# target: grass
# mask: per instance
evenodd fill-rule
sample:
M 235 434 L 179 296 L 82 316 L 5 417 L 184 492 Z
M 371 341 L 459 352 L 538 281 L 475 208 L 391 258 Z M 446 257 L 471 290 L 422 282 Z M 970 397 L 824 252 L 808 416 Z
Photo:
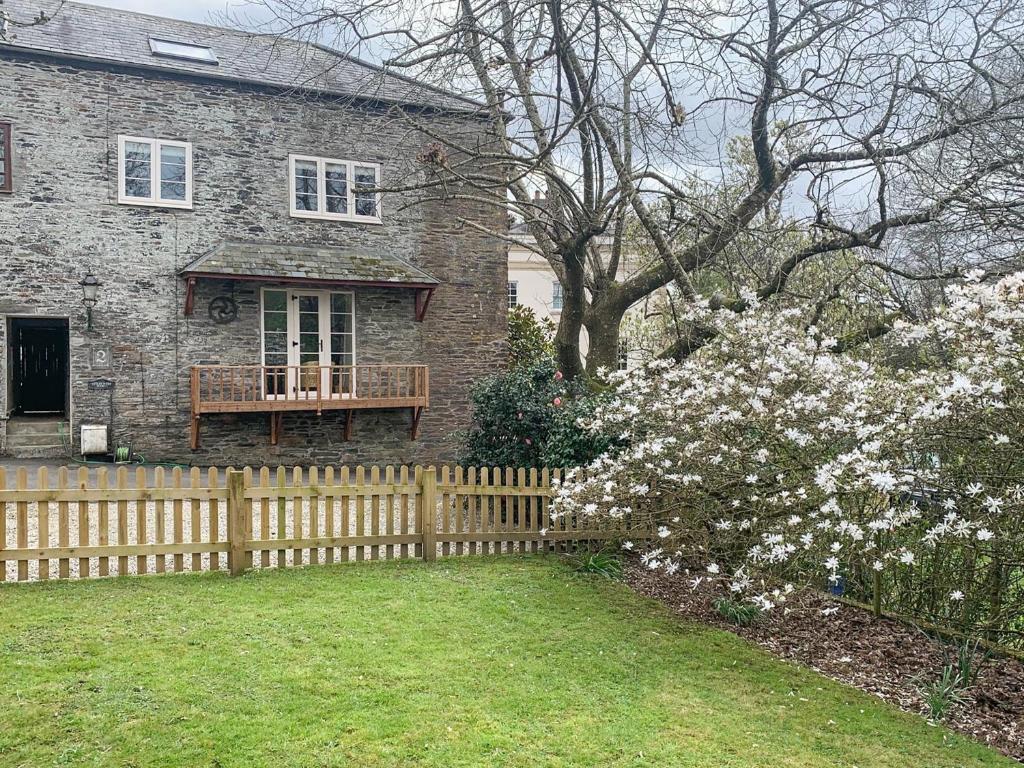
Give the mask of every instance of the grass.
M 621 584 L 598 578 L 578 579 L 549 559 L 470 559 L 437 563 L 378 563 L 252 574 L 234 580 L 220 575 L 147 577 L 0 587 L 0 766 L 181 766 L 217 768 L 271 766 L 647 766 L 770 767 L 823 766 L 896 767 L 1010 766 L 1010 762 L 969 740 L 888 707 L 878 700 L 771 657 L 729 633 L 677 623 L 659 606 L 639 598 Z

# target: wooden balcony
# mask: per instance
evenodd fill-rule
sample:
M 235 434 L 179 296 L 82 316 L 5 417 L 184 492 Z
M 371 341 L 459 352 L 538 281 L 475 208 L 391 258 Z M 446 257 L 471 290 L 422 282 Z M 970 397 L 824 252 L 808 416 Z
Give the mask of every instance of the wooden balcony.
M 271 444 L 278 444 L 284 412 L 306 411 L 320 414 L 328 410 L 346 411 L 345 440 L 351 439 L 353 411 L 363 409 L 409 409 L 411 417 L 410 437 L 415 440 L 422 411 L 429 407 L 429 371 L 425 365 L 286 366 L 244 366 L 198 365 L 190 369 L 190 398 L 191 406 L 190 441 L 193 451 L 199 448 L 200 419 L 204 414 L 243 413 L 265 413 L 270 415 Z

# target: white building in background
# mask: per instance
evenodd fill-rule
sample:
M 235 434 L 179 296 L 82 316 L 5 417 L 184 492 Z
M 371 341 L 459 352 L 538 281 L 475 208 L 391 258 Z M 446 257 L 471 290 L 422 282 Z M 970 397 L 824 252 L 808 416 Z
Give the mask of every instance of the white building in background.
M 523 306 L 530 308 L 539 319 L 548 318 L 557 326 L 560 319 L 562 307 L 562 287 L 554 271 L 544 258 L 529 247 L 533 240 L 523 223 L 515 223 L 511 228 L 511 234 L 515 241 L 508 246 L 508 307 Z M 639 363 L 643 357 L 639 349 L 632 349 L 624 333 L 620 340 L 620 367 L 625 368 Z M 643 318 L 651 296 L 634 305 L 627 314 L 623 323 Z M 580 348 L 585 360 L 590 343 L 585 327 L 581 332 Z

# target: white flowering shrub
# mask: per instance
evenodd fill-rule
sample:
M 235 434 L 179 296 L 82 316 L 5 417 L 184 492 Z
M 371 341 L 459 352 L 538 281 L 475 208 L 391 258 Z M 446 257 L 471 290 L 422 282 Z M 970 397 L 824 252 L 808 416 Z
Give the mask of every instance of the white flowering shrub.
M 588 427 L 619 438 L 624 446 L 569 474 L 555 497 L 555 514 L 620 518 L 638 532 L 655 531 L 654 543 L 635 544 L 648 567 L 686 572 L 695 586 L 711 581 L 766 609 L 781 604 L 796 586 L 815 583 L 869 602 L 878 597 L 886 609 L 1000 635 L 1005 642 L 1020 636 L 1024 574 L 1024 401 L 1024 275 L 1015 275 L 993 285 L 967 284 L 952 292 L 950 306 L 929 324 L 896 327 L 885 342 L 914 364 L 899 369 L 885 361 L 832 352 L 837 343 L 807 323 L 799 310 L 770 311 L 759 306 L 741 314 L 703 310 L 696 319 L 717 329 L 717 339 L 681 364 L 659 364 L 612 375 L 613 397 L 598 410 Z

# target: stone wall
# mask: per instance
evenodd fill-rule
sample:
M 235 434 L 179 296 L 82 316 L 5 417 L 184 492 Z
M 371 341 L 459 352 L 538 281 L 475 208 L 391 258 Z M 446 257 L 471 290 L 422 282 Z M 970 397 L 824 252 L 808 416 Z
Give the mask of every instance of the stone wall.
M 68 317 L 70 321 L 72 433 L 83 423 L 113 421 L 117 442 L 129 441 L 150 460 L 182 460 L 203 463 L 444 461 L 455 457 L 453 433 L 467 425 L 469 386 L 504 363 L 506 269 L 504 244 L 461 223 L 462 217 L 496 230 L 504 224 L 501 212 L 485 206 L 429 200 L 420 192 L 386 194 L 382 206 L 384 224 L 313 221 L 288 217 L 288 154 L 293 152 L 382 163 L 385 185 L 414 180 L 423 172 L 415 160 L 428 141 L 393 112 L 356 104 L 157 75 L 88 67 L 5 53 L 0 58 L 0 119 L 13 122 L 14 194 L 0 197 L 0 336 L 5 349 L 8 316 Z M 424 363 L 431 367 L 431 408 L 422 418 L 418 440 L 408 439 L 409 411 L 356 412 L 352 441 L 344 443 L 341 415 L 287 414 L 279 446 L 270 446 L 267 416 L 206 417 L 201 451 L 188 451 L 188 369 L 194 362 L 260 363 L 258 284 L 198 282 L 194 315 L 183 316 L 185 285 L 176 272 L 223 240 L 327 244 L 398 255 L 441 280 L 424 322 L 415 323 L 411 290 L 356 289 L 357 362 Z M 194 177 L 193 210 L 184 211 L 117 204 L 117 136 L 121 134 L 189 141 L 193 144 Z M 87 332 L 78 282 L 89 269 L 104 283 L 91 332 Z M 430 116 L 435 131 L 479 139 L 483 127 L 465 117 Z M 216 326 L 206 314 L 210 298 L 232 294 L 241 307 L 237 321 Z M 112 416 L 109 393 L 89 390 L 87 383 L 98 377 L 115 381 Z M 110 369 L 91 369 L 95 349 L 110 351 Z M 8 386 L 0 386 L 0 414 L 8 414 Z M 0 383 L 8 380 L 4 353 Z

